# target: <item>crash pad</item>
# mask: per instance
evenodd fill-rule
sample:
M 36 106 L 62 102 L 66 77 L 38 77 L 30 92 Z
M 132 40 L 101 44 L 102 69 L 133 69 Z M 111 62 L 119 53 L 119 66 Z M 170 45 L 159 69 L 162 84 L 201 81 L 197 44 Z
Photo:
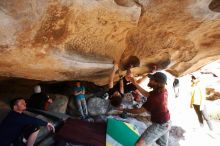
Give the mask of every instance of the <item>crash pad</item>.
M 106 146 L 134 146 L 136 141 L 138 140 L 140 134 L 139 133 L 137 129 L 134 125 L 121 121 L 117 120 L 113 118 L 109 118 L 107 122 L 107 126 L 106 141 Z

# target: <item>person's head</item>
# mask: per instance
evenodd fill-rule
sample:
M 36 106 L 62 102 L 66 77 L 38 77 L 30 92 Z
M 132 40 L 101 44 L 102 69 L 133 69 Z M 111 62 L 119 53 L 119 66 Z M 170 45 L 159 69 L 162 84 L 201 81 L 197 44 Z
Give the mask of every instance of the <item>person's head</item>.
M 193 81 L 197 79 L 193 74 L 191 77 L 191 81 Z
M 13 99 L 10 103 L 10 107 L 13 111 L 17 112 L 21 112 L 20 113 L 24 111 L 25 109 L 26 111 L 26 103 L 24 98 L 20 97 L 18 98 Z
M 76 83 L 77 88 L 78 86 L 79 88 L 81 84 L 78 80 Z
M 157 72 L 153 74 L 149 74 L 148 76 L 150 79 L 149 84 L 148 82 L 148 86 L 154 89 L 160 88 L 164 88 L 167 83 L 167 77 L 164 73 L 160 72 Z
M 157 65 L 153 63 L 149 64 L 148 68 L 149 66 L 149 73 L 155 73 L 157 70 Z
M 111 94 L 111 98 L 114 97 L 121 97 L 121 95 L 119 91 L 114 91 L 112 95 Z
M 197 79 L 193 74 L 191 77 L 191 82 L 194 84 L 198 83 L 199 81 L 198 77 Z
M 133 78 L 133 75 L 130 69 L 129 68 L 126 72 L 125 78 L 127 79 L 125 80 L 129 80 L 132 76 Z
M 113 96 L 110 98 L 110 102 L 112 106 L 116 107 L 116 108 L 121 106 L 122 99 L 121 95 L 119 96 Z
M 36 85 L 34 88 L 34 92 L 37 93 L 41 93 L 41 86 L 40 85 Z
M 173 83 L 173 87 L 178 87 L 179 85 L 179 79 L 175 78 Z
M 130 69 L 129 68 L 126 72 L 126 76 L 133 77 L 133 75 Z

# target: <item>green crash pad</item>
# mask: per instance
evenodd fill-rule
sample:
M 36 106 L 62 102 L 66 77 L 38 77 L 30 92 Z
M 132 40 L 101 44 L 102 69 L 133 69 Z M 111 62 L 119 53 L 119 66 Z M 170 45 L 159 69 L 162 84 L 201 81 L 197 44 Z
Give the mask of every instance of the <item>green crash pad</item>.
M 134 125 L 121 121 L 111 118 L 109 118 L 107 122 L 107 129 L 106 142 L 106 146 L 114 146 L 116 145 L 121 146 L 119 145 L 126 146 L 134 146 L 136 141 L 138 140 L 139 136 L 138 130 L 136 129 Z

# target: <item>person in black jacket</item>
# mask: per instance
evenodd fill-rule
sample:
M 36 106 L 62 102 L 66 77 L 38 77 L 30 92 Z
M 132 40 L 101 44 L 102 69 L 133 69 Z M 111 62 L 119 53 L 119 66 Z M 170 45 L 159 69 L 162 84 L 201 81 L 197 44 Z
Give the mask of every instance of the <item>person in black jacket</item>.
M 55 129 L 53 125 L 37 118 L 26 115 L 23 113 L 26 109 L 26 103 L 24 99 L 25 98 L 17 98 L 13 100 L 12 100 L 10 104 L 11 109 L 12 109 L 0 125 L 0 145 L 3 146 L 9 146 L 12 144 L 15 146 L 25 146 L 23 145 L 29 146 L 33 146 L 37 137 L 39 130 L 39 126 L 45 126 L 49 129 L 47 130 L 51 130 L 55 133 Z
M 49 104 L 51 104 L 53 102 L 51 98 L 47 95 L 41 91 L 41 87 L 40 85 L 36 85 L 34 88 L 34 95 L 33 93 L 28 101 L 28 108 L 31 108 L 43 110 L 47 111 L 48 109 Z

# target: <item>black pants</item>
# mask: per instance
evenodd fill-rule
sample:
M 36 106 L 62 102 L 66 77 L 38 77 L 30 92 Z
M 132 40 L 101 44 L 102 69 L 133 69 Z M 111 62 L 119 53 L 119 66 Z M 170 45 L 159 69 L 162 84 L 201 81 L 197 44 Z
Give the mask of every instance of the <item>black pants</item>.
M 23 138 L 25 138 L 27 140 L 31 134 L 39 130 L 40 127 L 38 126 L 28 125 L 25 127 L 24 128 L 21 135 L 13 142 L 13 146 L 25 146 L 27 145 L 23 142 Z
M 213 130 L 213 127 L 211 122 L 209 118 L 206 110 L 206 106 L 204 106 L 204 109 L 200 111 L 200 105 L 197 105 L 193 104 L 194 109 L 198 117 L 198 119 L 200 123 L 201 126 L 204 126 L 204 121 L 203 123 L 204 119 L 205 119 L 207 123 L 210 130 Z

